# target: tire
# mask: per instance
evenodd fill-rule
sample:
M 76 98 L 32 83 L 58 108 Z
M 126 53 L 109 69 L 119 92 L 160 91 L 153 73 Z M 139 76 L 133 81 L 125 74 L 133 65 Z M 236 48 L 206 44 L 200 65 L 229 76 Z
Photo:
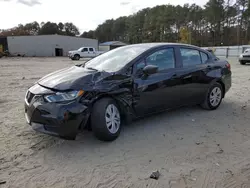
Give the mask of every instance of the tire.
M 73 58 L 75 60 L 80 60 L 80 55 L 76 54 L 75 54 Z
M 103 98 L 96 102 L 93 107 L 91 115 L 91 124 L 94 135 L 100 140 L 103 141 L 113 141 L 118 138 L 120 134 L 122 121 L 121 120 L 121 114 L 118 106 L 115 101 L 111 98 Z M 112 114 L 115 115 L 116 119 L 115 121 L 114 119 L 109 121 L 107 120 Z
M 221 104 L 224 93 L 222 92 L 224 92 L 221 84 L 220 83 L 216 83 L 212 85 L 209 89 L 205 97 L 204 101 L 201 105 L 202 108 L 209 110 L 213 110 L 217 109 L 220 105 Z M 212 100 L 213 99 L 215 100 Z
M 247 63 L 244 61 L 240 61 L 241 66 L 242 65 L 245 65 Z

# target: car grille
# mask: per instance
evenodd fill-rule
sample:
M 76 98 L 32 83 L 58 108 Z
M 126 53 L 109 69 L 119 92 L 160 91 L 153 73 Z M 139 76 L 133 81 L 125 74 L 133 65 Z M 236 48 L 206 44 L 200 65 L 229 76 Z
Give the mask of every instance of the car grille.
M 250 55 L 243 55 L 243 57 L 250 58 Z
M 35 95 L 29 91 L 28 90 L 26 97 L 27 102 L 30 103 L 34 97 Z

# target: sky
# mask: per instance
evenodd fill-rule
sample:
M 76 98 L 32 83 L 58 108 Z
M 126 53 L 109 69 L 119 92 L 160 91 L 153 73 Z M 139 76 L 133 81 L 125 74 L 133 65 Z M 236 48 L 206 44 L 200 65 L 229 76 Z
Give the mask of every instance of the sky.
M 35 21 L 39 23 L 49 21 L 59 23 L 72 22 L 78 27 L 81 32 L 95 29 L 97 26 L 107 19 L 116 18 L 123 16 L 127 16 L 136 12 L 141 9 L 148 7 L 165 4 L 182 5 L 186 3 L 190 4 L 195 3 L 202 6 L 209 0 L 0 0 L 1 19 L 0 24 L 0 29 L 6 29 L 14 27 L 21 23 L 23 24 Z

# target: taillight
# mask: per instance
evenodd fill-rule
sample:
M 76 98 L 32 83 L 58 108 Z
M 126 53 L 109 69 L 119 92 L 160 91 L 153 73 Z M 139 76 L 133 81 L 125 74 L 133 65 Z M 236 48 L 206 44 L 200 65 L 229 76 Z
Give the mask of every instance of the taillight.
M 227 61 L 226 66 L 226 67 L 230 72 L 231 70 L 231 66 Z

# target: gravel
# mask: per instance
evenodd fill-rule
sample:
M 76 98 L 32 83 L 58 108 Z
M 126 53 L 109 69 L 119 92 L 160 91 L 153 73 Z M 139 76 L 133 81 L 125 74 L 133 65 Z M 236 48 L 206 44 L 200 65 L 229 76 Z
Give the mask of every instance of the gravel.
M 0 58 L 0 65 L 0 182 L 4 182 L 1 187 L 16 187 L 35 188 L 56 187 L 114 188 L 118 187 L 125 188 L 147 187 L 154 188 L 168 187 L 175 188 L 191 187 L 195 188 L 246 187 L 250 187 L 249 179 L 250 175 L 250 111 L 249 107 L 250 103 L 250 65 L 241 66 L 235 59 L 230 60 L 233 73 L 233 85 L 220 107 L 215 111 L 207 111 L 197 107 L 187 107 L 159 114 L 134 122 L 123 129 L 119 138 L 115 142 L 107 143 L 99 141 L 88 131 L 80 134 L 75 141 L 68 141 L 35 132 L 26 124 L 24 116 L 24 96 L 27 88 L 44 75 L 58 69 L 73 65 L 73 61 L 66 58 Z M 156 181 L 147 177 L 157 168 L 162 176 Z

